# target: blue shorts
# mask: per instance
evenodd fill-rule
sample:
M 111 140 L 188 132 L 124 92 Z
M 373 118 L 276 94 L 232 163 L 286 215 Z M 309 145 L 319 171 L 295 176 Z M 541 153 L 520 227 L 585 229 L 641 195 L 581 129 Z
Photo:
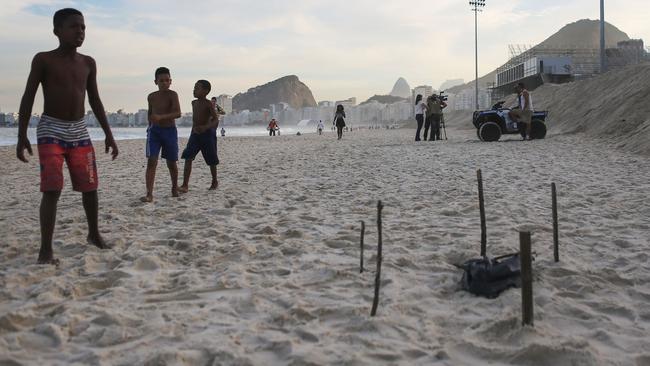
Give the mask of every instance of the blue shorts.
M 216 129 L 211 129 L 200 134 L 191 133 L 188 143 L 182 154 L 182 159 L 194 160 L 199 151 L 201 152 L 206 163 L 206 164 L 210 166 L 219 164 L 219 160 L 217 154 L 217 144 Z
M 146 155 L 147 158 L 153 158 L 158 159 L 158 156 L 162 148 L 162 158 L 171 161 L 178 161 L 178 142 L 177 127 L 161 127 L 156 125 L 152 125 L 147 130 Z

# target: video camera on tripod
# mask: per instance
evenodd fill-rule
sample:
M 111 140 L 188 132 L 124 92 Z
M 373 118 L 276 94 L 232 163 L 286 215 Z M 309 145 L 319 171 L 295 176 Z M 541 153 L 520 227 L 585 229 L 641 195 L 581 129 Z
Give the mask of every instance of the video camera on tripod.
M 443 131 L 444 139 L 447 140 L 446 126 L 445 125 L 444 114 L 443 116 L 442 114 L 440 123 Z M 448 100 L 448 96 L 446 95 L 444 95 L 444 91 L 440 91 L 439 95 L 438 93 L 438 98 L 441 102 L 445 102 Z M 443 107 L 443 110 L 446 105 L 446 103 Z
M 446 102 L 448 100 L 448 96 L 446 95 L 444 95 L 444 91 L 440 91 L 440 92 L 437 96 L 434 94 L 435 97 L 441 101 Z

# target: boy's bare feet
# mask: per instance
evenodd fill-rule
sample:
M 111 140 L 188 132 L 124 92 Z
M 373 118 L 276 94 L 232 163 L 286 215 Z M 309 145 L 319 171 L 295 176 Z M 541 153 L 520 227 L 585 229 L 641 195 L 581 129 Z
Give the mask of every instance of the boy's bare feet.
M 213 181 L 209 189 L 210 190 L 216 190 L 218 187 L 218 181 Z
M 39 257 L 37 261 L 37 264 L 46 265 L 53 265 L 57 267 L 60 265 L 60 260 L 52 257 L 48 258 L 43 258 Z
M 172 188 L 172 197 L 179 197 L 179 189 L 177 188 Z
M 110 249 L 110 248 L 99 234 L 95 235 L 91 235 L 89 234 L 87 238 L 87 242 L 99 248 L 100 249 Z
M 153 202 L 153 196 L 151 195 L 146 195 L 148 196 L 141 197 L 140 200 L 141 202 L 148 203 Z
M 178 192 L 182 194 L 183 193 L 187 193 L 189 189 L 188 190 L 188 186 L 183 185 L 178 188 Z

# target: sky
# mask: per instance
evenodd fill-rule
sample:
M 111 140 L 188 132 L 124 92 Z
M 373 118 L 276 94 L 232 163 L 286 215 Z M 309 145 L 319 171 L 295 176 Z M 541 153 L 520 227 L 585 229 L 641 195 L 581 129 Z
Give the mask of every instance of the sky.
M 388 94 L 399 77 L 404 77 L 412 87 L 431 84 L 435 89 L 446 80 L 461 78 L 469 81 L 474 79 L 474 14 L 466 0 L 209 0 L 199 1 L 155 0 L 0 0 L 0 112 L 17 112 L 33 54 L 56 48 L 59 42 L 52 32 L 52 14 L 62 7 L 73 7 L 83 11 L 87 28 L 85 43 L 78 51 L 97 60 L 100 97 L 108 111 L 123 110 L 133 112 L 146 107 L 146 96 L 157 89 L 153 82 L 155 69 L 160 66 L 170 67 L 172 75 L 172 88 L 179 93 L 182 110 L 189 110 L 194 82 L 200 78 L 212 82 L 213 94 L 235 94 L 287 75 L 297 75 L 312 91 L 316 100 L 340 100 L 355 96 L 360 102 L 375 94 Z M 599 0 L 487 0 L 485 10 L 478 15 L 479 49 L 479 75 L 485 74 L 507 61 L 509 44 L 538 44 L 567 24 L 584 18 L 599 19 Z M 646 0 L 605 0 L 606 19 L 633 38 L 641 38 L 650 43 L 650 11 Z M 40 92 L 32 111 L 40 113 L 42 102 Z

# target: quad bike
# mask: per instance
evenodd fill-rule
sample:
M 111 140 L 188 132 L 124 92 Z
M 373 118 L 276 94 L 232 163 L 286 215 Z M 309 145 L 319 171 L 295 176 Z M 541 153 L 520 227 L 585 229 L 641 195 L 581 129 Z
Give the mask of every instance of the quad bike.
M 512 120 L 508 115 L 511 109 L 503 107 L 504 101 L 499 101 L 489 110 L 479 111 L 475 111 L 473 115 L 473 123 L 477 130 L 477 136 L 482 141 L 490 142 L 499 140 L 503 134 L 519 134 L 525 137 L 526 131 L 526 124 Z M 531 133 L 530 139 L 544 139 L 547 130 L 545 122 L 548 112 L 546 111 L 535 111 L 532 116 Z

